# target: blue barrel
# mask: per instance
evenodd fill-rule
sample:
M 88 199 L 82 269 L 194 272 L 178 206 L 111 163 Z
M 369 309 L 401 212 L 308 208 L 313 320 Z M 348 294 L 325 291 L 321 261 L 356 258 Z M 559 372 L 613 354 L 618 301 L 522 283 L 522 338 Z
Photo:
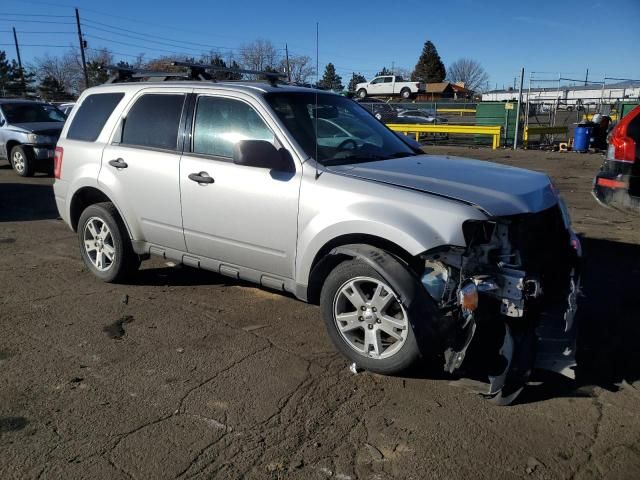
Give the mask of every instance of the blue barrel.
M 587 152 L 589 148 L 592 130 L 592 126 L 576 126 L 574 133 L 574 137 L 573 150 L 579 152 Z

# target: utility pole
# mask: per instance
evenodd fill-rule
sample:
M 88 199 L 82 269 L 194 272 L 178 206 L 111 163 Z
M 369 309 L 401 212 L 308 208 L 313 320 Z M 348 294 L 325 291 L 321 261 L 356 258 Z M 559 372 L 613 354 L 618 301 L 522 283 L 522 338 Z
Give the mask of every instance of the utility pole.
M 285 43 L 286 61 L 286 66 L 287 70 L 288 82 L 291 83 L 291 71 L 290 67 L 288 49 L 288 45 L 286 44 Z
M 586 72 L 585 81 L 584 86 L 587 86 L 588 82 L 589 69 L 587 67 Z
M 394 71 L 395 63 L 396 62 L 392 61 L 391 71 L 391 75 L 392 74 L 396 73 Z
M 26 84 L 24 75 L 24 71 L 22 65 L 19 47 L 17 36 L 16 32 L 15 27 L 12 27 L 14 39 L 15 46 L 16 50 L 16 54 L 21 76 L 21 84 L 23 93 L 26 98 Z
M 520 77 L 520 83 L 519 88 L 518 101 L 516 109 L 516 121 L 514 137 L 513 149 L 516 150 L 518 143 L 518 134 L 520 119 L 521 106 L 522 98 L 522 94 L 524 75 L 524 67 L 522 67 Z
M 85 56 L 84 41 L 82 34 L 80 20 L 79 12 L 78 8 L 75 8 L 75 14 L 77 23 L 77 27 L 79 43 L 84 76 L 85 84 L 85 88 L 89 87 L 88 75 Z

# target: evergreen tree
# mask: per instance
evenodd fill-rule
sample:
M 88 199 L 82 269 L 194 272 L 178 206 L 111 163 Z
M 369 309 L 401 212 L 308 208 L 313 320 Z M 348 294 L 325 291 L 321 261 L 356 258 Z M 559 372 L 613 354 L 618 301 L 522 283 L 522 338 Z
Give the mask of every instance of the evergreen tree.
M 11 65 L 7 60 L 5 51 L 0 50 L 0 96 L 6 96 L 9 94 L 8 89 L 10 81 Z
M 420 56 L 411 77 L 411 81 L 417 81 L 427 83 L 441 82 L 445 79 L 446 75 L 445 67 L 440 57 L 434 44 L 430 41 L 426 41 Z
M 386 66 L 383 66 L 383 69 L 376 74 L 376 76 L 388 76 L 393 74 L 391 70 L 387 69 Z
M 35 73 L 25 70 L 23 66 L 22 69 L 15 60 L 12 60 L 10 67 L 8 87 L 7 89 L 10 94 L 16 96 L 26 97 L 35 94 L 33 84 L 35 80 Z
M 104 62 L 100 61 L 90 61 L 86 63 L 87 67 L 87 74 L 89 82 L 89 86 L 93 86 L 100 85 L 106 82 L 109 78 L 108 72 L 106 68 L 107 66 Z
M 60 101 L 68 99 L 72 97 L 65 91 L 64 87 L 60 81 L 51 76 L 45 76 L 38 87 L 38 92 L 41 97 L 45 100 L 50 101 Z
M 345 88 L 342 84 L 342 78 L 336 73 L 334 65 L 331 63 L 327 63 L 324 74 L 322 78 L 318 83 L 319 88 L 338 91 L 341 91 Z
M 216 71 L 211 72 L 213 78 L 217 80 L 242 80 L 242 74 L 234 72 Z M 210 64 L 218 67 L 225 68 L 239 69 L 240 68 L 236 62 L 232 61 L 229 67 L 223 59 L 216 55 L 211 59 Z
M 351 92 L 355 92 L 356 87 L 358 83 L 362 83 L 366 82 L 366 79 L 362 74 L 353 72 L 353 73 L 348 85 L 348 91 Z

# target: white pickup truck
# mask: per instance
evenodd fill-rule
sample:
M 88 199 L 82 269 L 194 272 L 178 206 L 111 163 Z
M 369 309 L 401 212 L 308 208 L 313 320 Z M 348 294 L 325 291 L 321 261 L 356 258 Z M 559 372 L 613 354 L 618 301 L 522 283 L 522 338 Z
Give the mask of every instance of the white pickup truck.
M 365 98 L 369 96 L 383 95 L 388 96 L 400 96 L 406 99 L 417 93 L 425 91 L 425 83 L 413 82 L 404 81 L 403 77 L 392 75 L 387 76 L 379 76 L 368 82 L 356 84 L 356 93 L 359 98 Z

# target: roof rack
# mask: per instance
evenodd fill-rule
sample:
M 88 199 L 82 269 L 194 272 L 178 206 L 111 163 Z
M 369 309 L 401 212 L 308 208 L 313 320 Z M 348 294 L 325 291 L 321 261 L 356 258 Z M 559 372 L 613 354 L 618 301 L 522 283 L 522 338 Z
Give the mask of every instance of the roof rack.
M 245 69 L 233 68 L 202 64 L 195 64 L 184 62 L 173 62 L 168 65 L 176 67 L 183 67 L 187 70 L 182 72 L 154 71 L 109 65 L 102 68 L 110 72 L 110 76 L 105 83 L 139 82 L 147 80 L 164 81 L 174 79 L 210 81 L 217 81 L 209 72 L 224 72 L 240 74 L 257 75 L 264 76 L 270 84 L 276 85 L 279 80 L 286 78 L 285 74 L 277 72 L 262 71 Z
M 187 67 L 192 73 L 203 74 L 201 73 L 207 74 L 208 71 L 222 72 L 253 75 L 260 75 L 265 77 L 269 83 L 275 85 L 279 79 L 283 79 L 287 77 L 287 75 L 283 73 L 267 71 L 262 71 L 246 69 L 223 67 L 214 65 L 200 64 L 194 64 L 185 62 L 181 62 L 172 62 L 171 65 L 174 66 Z

